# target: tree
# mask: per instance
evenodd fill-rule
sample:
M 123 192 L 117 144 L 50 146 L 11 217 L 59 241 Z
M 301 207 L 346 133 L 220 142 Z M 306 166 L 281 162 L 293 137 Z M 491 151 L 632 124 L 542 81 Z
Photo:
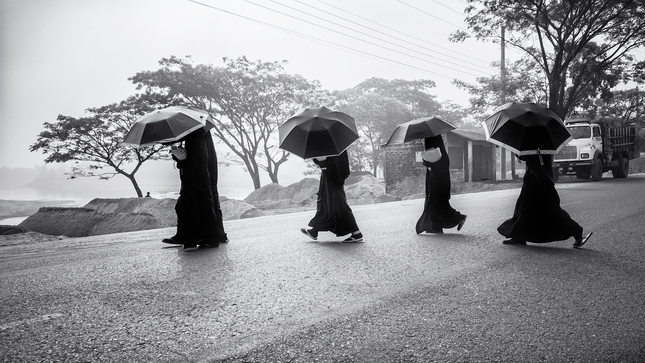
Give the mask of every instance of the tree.
M 611 99 L 604 101 L 599 101 L 599 108 L 597 113 L 598 117 L 611 122 L 618 126 L 624 126 L 632 124 L 636 125 L 641 129 L 645 124 L 645 92 L 637 87 L 632 89 L 616 91 Z
M 467 90 L 472 97 L 470 99 L 471 109 L 473 113 L 479 116 L 483 116 L 492 113 L 492 110 L 503 103 L 501 97 L 503 91 L 505 98 L 505 102 L 531 102 L 541 104 L 546 104 L 548 95 L 548 85 L 541 68 L 532 58 L 525 57 L 510 64 L 507 68 L 507 75 L 503 84 L 499 74 L 486 77 L 479 77 L 476 79 L 478 84 L 474 85 L 461 81 L 456 80 L 452 82 L 460 88 Z M 499 62 L 494 62 L 493 67 L 499 67 Z
M 351 115 L 355 118 L 360 137 L 349 149 L 350 165 L 353 171 L 370 171 L 375 177 L 381 161 L 380 145 L 384 144 L 396 125 L 414 118 L 412 114 L 403 103 L 398 100 L 373 93 L 367 94 L 350 91 L 342 96 L 337 95 L 344 98 L 338 106 L 339 110 Z
M 548 106 L 564 119 L 574 108 L 592 100 L 598 95 L 609 97 L 611 88 L 628 79 L 632 73 L 627 70 L 633 59 L 628 52 L 645 44 L 645 5 L 642 0 L 469 0 L 469 5 L 466 9 L 466 23 L 477 39 L 499 41 L 502 27 L 507 31 L 506 43 L 524 52 L 541 66 L 548 83 Z M 463 40 L 470 34 L 458 30 L 451 38 L 456 41 Z
M 190 58 L 180 59 L 173 56 L 160 61 L 161 68 L 155 71 L 140 72 L 129 79 L 137 85 L 138 89 L 145 88 L 166 93 L 170 96 L 179 97 L 189 104 L 209 111 L 215 120 L 216 126 L 213 132 L 233 153 L 232 161 L 243 164 L 250 175 L 255 189 L 261 188 L 260 171 L 266 171 L 273 183 L 278 183 L 278 172 L 281 164 L 287 161 L 290 154 L 278 148 L 277 131 L 278 127 L 298 110 L 306 106 L 318 105 L 327 97 L 317 81 L 309 81 L 299 75 L 288 75 L 283 68 L 287 61 L 273 62 L 250 61 L 244 57 L 234 59 L 224 58 L 224 68 L 201 64 L 194 66 Z
M 437 97 L 428 93 L 436 84 L 430 80 L 415 80 L 411 81 L 399 79 L 389 80 L 378 78 L 371 78 L 350 89 L 336 92 L 334 96 L 334 106 L 354 117 L 361 137 L 350 148 L 350 163 L 354 171 L 367 170 L 376 175 L 381 162 L 382 154 L 380 146 L 385 143 L 398 124 L 420 117 L 437 116 L 457 125 L 462 124 L 466 116 L 465 110 L 455 103 L 446 103 L 445 107 L 435 99 Z
M 59 115 L 55 123 L 44 123 L 45 130 L 39 134 L 36 142 L 30 146 L 30 151 L 42 150 L 42 154 L 47 154 L 46 163 L 75 161 L 72 171 L 68 174 L 70 178 L 83 177 L 97 177 L 101 179 L 109 179 L 117 175 L 123 175 L 130 180 L 139 198 L 143 196 L 136 179 L 135 175 L 145 161 L 168 158 L 160 153 L 162 146 L 155 146 L 138 149 L 122 147 L 121 143 L 135 121 L 141 116 L 158 108 L 162 108 L 174 104 L 172 97 L 148 92 L 130 97 L 121 102 L 99 107 L 86 109 L 88 116 L 77 118 L 63 115 Z
M 350 148 L 350 163 L 354 171 L 368 170 L 376 176 L 378 168 L 381 162 L 381 154 L 380 145 L 384 144 L 398 124 L 419 117 L 435 114 L 441 107 L 433 95 L 427 92 L 436 85 L 432 80 L 419 80 L 409 81 L 400 79 L 388 80 L 380 78 L 370 78 L 347 90 L 339 91 L 334 94 L 335 107 L 355 117 L 360 137 Z
M 411 81 L 400 79 L 389 80 L 381 78 L 371 78 L 362 82 L 352 89 L 356 92 L 360 92 L 366 94 L 376 94 L 388 98 L 396 99 L 400 102 L 416 117 L 422 117 L 435 114 L 441 108 L 441 104 L 436 100 L 436 96 L 430 94 L 429 91 L 436 86 L 433 80 L 415 80 Z

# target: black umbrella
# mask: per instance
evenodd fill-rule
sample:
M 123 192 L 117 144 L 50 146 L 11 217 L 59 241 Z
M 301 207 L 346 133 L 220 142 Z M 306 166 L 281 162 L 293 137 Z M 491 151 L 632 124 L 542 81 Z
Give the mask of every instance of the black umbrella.
M 201 128 L 211 129 L 215 126 L 214 122 L 207 111 L 187 106 L 171 106 L 160 110 L 156 110 L 141 117 L 136 121 L 124 139 L 122 144 L 139 148 L 156 144 L 174 142 L 179 140 L 190 133 Z
M 572 138 L 570 133 L 559 116 L 548 108 L 532 103 L 508 103 L 499 107 L 495 113 L 482 122 L 486 136 L 487 141 L 509 149 L 518 155 L 545 154 L 556 154 Z
M 352 143 L 359 138 L 354 118 L 342 112 L 332 110 L 325 107 L 309 108 L 303 110 L 290 118 L 279 127 L 279 147 L 305 159 L 317 157 L 339 155 Z
M 417 139 L 423 139 L 429 137 L 433 137 L 444 133 L 455 128 L 453 125 L 437 117 L 426 117 L 409 121 L 398 125 L 393 132 L 384 146 L 386 146 L 408 142 Z

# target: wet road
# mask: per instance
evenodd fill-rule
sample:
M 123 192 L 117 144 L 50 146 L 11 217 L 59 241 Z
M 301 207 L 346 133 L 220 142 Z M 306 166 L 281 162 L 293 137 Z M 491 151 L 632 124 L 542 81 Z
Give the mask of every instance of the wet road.
M 425 362 L 430 361 L 563 361 L 636 362 L 645 360 L 645 175 L 633 175 L 624 180 L 607 178 L 600 182 L 566 183 L 558 185 L 563 207 L 593 236 L 583 250 L 571 249 L 573 240 L 540 245 L 504 246 L 495 228 L 511 214 L 520 189 L 453 196 L 452 205 L 469 217 L 462 231 L 449 230 L 442 236 L 415 235 L 414 225 L 422 210 L 422 199 L 352 208 L 365 237 L 365 243 L 343 245 L 334 235 L 321 233 L 319 242 L 309 240 L 297 230 L 304 227 L 314 212 L 232 221 L 225 224 L 231 240 L 230 245 L 188 253 L 160 244 L 161 238 L 174 234 L 174 228 L 58 241 L 0 248 L 0 361 L 151 361 L 176 362 L 187 361 L 329 361 Z

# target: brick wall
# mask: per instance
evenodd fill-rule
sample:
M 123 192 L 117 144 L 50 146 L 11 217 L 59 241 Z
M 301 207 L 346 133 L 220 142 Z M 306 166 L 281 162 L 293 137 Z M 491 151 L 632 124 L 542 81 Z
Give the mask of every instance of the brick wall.
M 424 151 L 423 140 L 419 140 L 399 145 L 393 145 L 385 148 L 385 173 L 386 191 L 400 181 L 407 177 L 413 177 L 425 175 L 425 168 L 421 163 L 416 161 L 416 151 Z
M 425 178 L 426 168 L 420 161 L 416 161 L 416 152 L 424 151 L 423 139 L 411 142 L 399 145 L 393 145 L 385 148 L 385 167 L 384 171 L 386 187 L 386 192 L 390 192 L 394 186 L 406 179 L 418 179 L 420 183 L 425 184 Z M 448 151 L 450 155 L 451 165 L 450 173 L 452 182 L 464 182 L 463 157 L 463 149 L 455 147 L 450 147 Z

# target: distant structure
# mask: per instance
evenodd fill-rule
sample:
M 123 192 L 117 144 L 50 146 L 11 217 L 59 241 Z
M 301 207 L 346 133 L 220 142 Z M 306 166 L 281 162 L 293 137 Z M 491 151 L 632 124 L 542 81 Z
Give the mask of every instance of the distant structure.
M 496 146 L 486 141 L 483 133 L 461 130 L 451 130 L 445 134 L 444 140 L 449 154 L 451 170 L 451 179 L 461 182 L 495 180 Z M 407 178 L 418 178 L 422 179 L 425 175 L 425 167 L 421 164 L 420 152 L 424 151 L 423 140 L 415 140 L 415 141 L 399 145 L 393 145 L 385 148 L 385 166 L 384 177 L 386 185 L 386 192 L 398 183 Z

